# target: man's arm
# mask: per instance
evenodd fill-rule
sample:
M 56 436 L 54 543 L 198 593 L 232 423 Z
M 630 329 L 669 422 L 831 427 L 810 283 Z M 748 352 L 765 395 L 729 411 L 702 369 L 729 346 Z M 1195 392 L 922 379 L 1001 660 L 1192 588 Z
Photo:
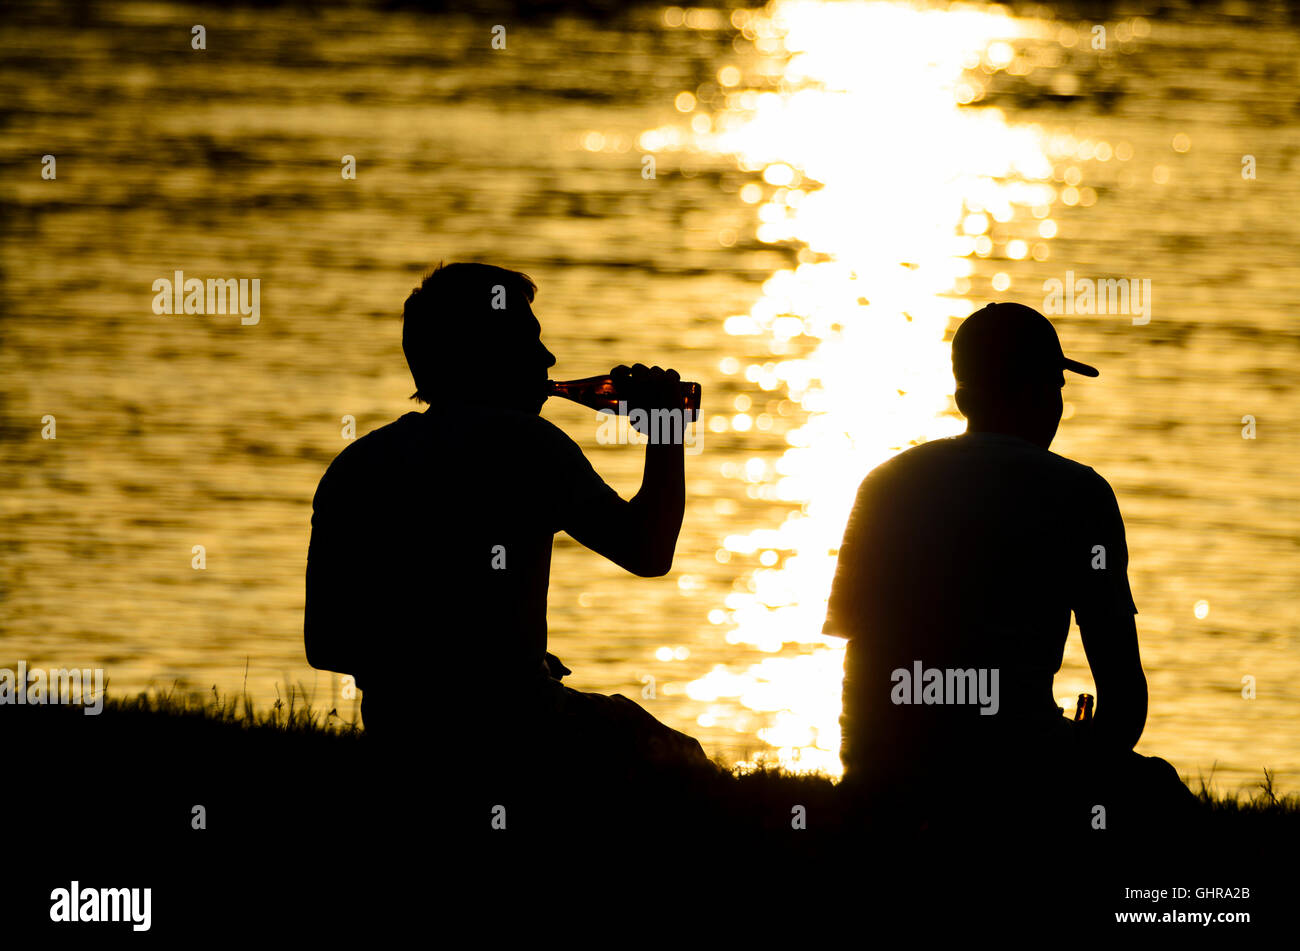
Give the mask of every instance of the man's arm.
M 647 445 L 641 490 L 630 500 L 623 500 L 614 493 L 594 494 L 578 503 L 564 528 L 574 539 L 638 576 L 653 577 L 669 573 L 684 513 L 685 502 L 683 433 L 678 432 L 675 440 L 657 441 L 653 438 Z M 678 372 L 636 365 L 632 368 L 618 367 L 613 371 L 616 387 L 632 409 L 640 408 L 649 413 L 655 409 L 681 408 Z
M 351 577 L 344 570 L 345 558 L 350 556 L 355 559 L 361 551 L 352 520 L 348 518 L 337 497 L 339 470 L 332 466 L 322 478 L 313 502 L 312 530 L 309 545 L 305 583 L 304 644 L 308 664 L 317 669 L 356 674 L 355 645 L 351 642 L 358 636 L 353 603 L 357 599 L 351 592 L 359 582 L 354 573 Z
M 877 482 L 873 477 L 874 473 L 868 475 L 859 485 L 846 525 L 839 548 L 822 633 L 851 639 L 866 627 L 865 611 L 875 578 L 870 572 L 873 567 L 870 548 L 871 530 L 877 526 Z
M 1131 750 L 1141 737 L 1147 716 L 1148 689 L 1140 658 L 1134 615 L 1136 611 L 1127 577 L 1128 557 L 1123 520 L 1112 488 L 1096 473 L 1094 503 L 1084 520 L 1075 555 L 1082 574 L 1073 608 L 1097 691 L 1097 706 L 1092 728 L 1096 736 L 1105 744 Z
M 1097 705 L 1092 729 L 1105 745 L 1132 749 L 1140 738 L 1144 728 L 1148 706 L 1148 689 L 1139 654 L 1137 635 L 1133 615 L 1094 623 L 1086 619 L 1079 620 L 1081 636 L 1098 694 Z

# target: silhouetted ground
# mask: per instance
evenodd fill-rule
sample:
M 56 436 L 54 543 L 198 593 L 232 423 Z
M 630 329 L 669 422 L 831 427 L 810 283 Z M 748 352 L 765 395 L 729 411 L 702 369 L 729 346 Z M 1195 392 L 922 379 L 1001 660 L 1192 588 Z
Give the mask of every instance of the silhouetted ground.
M 1252 910 L 1257 931 L 1283 918 L 1271 909 L 1293 889 L 1300 802 L 1265 791 L 1251 800 L 1213 797 L 1202 785 L 1200 814 L 1161 829 L 1064 831 L 1031 802 L 1052 800 L 1053 790 L 1027 790 L 1024 802 L 977 810 L 944 828 L 912 828 L 889 811 L 856 810 L 829 779 L 780 773 L 608 775 L 596 761 L 588 772 L 560 774 L 543 763 L 519 766 L 510 780 L 441 767 L 431 748 L 379 753 L 361 732 L 292 701 L 259 715 L 249 704 L 154 696 L 108 701 L 98 717 L 60 706 L 0 706 L 0 735 L 6 739 L 5 840 L 24 871 L 6 893 L 17 926 L 48 927 L 49 892 L 75 879 L 92 885 L 153 887 L 154 934 L 246 933 L 258 916 L 309 931 L 368 930 L 401 919 L 463 914 L 496 926 L 529 905 L 567 929 L 625 908 L 659 916 L 716 908 L 715 920 L 755 921 L 755 913 L 913 918 L 932 930 L 979 919 L 999 933 L 1017 932 L 1032 922 L 1076 930 L 1114 924 L 1115 911 Z M 1252 900 L 1126 900 L 1124 888 L 1252 887 Z M 204 807 L 204 829 L 196 829 L 195 805 Z

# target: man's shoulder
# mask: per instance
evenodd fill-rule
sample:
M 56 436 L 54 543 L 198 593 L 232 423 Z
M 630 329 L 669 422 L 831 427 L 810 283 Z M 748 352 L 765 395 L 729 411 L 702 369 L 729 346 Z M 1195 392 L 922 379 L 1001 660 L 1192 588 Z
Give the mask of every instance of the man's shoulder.
M 1046 463 L 1054 473 L 1058 474 L 1062 481 L 1066 481 L 1078 490 L 1095 494 L 1113 495 L 1113 491 L 1105 478 L 1091 466 L 1050 451 L 1043 451 L 1047 458 Z
M 511 410 L 500 410 L 501 417 L 507 424 L 518 428 L 521 432 L 541 441 L 553 442 L 576 446 L 577 444 L 559 427 L 549 420 L 538 414 Z
M 941 472 L 966 468 L 974 456 L 992 460 L 993 466 L 1009 475 L 1018 469 L 1038 481 L 1059 483 L 1062 487 L 1082 491 L 1111 493 L 1110 485 L 1094 468 L 1016 437 L 1005 437 L 998 434 L 963 434 L 929 441 L 900 452 L 871 471 L 867 478 L 879 482 L 902 479 L 910 482 L 926 471 Z
M 1062 480 L 1086 489 L 1109 488 L 1108 483 L 1094 468 L 1078 461 L 1045 449 L 1043 464 L 1046 469 L 1056 475 Z
M 548 458 L 561 463 L 585 460 L 585 454 L 579 444 L 557 425 L 538 414 L 512 410 L 494 410 L 482 419 L 479 431 L 488 434 L 500 445 L 512 446 L 511 456 L 523 455 L 538 458 Z
M 573 442 L 565 433 L 551 422 L 534 413 L 494 407 L 465 406 L 452 409 L 429 410 L 424 412 L 411 411 L 360 436 L 339 452 L 334 461 L 344 465 L 398 446 L 429 439 L 471 440 L 477 437 L 491 439 L 504 437 Z
M 318 484 L 315 500 L 318 505 L 323 497 L 365 478 L 392 457 L 396 448 L 411 441 L 422 414 L 410 411 L 399 418 L 374 429 L 351 441 L 335 455 L 327 467 Z
M 432 415 L 428 412 L 410 412 L 353 440 L 333 458 L 322 480 L 335 480 L 366 473 L 375 468 L 386 466 L 403 456 L 412 448 L 428 441 L 459 447 L 476 455 L 492 446 L 510 447 L 512 455 L 522 450 L 526 453 L 582 452 L 575 441 L 552 422 L 534 413 L 491 407 L 465 407 Z
M 952 463 L 959 448 L 957 437 L 946 437 L 925 442 L 909 447 L 879 464 L 867 474 L 868 481 L 882 482 L 898 478 L 909 479 L 920 470 L 944 468 Z
M 422 414 L 415 412 L 408 412 L 399 418 L 374 429 L 349 442 L 333 459 L 327 472 L 348 469 L 389 448 L 395 443 L 410 441 Z

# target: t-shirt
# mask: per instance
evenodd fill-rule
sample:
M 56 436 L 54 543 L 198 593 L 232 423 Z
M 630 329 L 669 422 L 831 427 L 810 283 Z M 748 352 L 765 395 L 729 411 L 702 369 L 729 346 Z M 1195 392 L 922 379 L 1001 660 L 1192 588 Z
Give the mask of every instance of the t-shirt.
M 875 756 L 882 744 L 899 750 L 907 736 L 941 733 L 954 723 L 979 723 L 978 704 L 929 706 L 896 702 L 921 670 L 998 670 L 998 713 L 986 719 L 1001 724 L 1058 715 L 1051 682 L 1060 667 L 1072 610 L 1081 625 L 1098 625 L 1136 613 L 1127 578 L 1127 552 L 1123 522 L 1111 486 L 1092 469 L 1008 434 L 970 433 L 913 447 L 874 469 L 862 482 L 840 547 L 824 632 L 848 638 L 844 694 L 845 748 Z
M 493 683 L 502 687 L 535 674 L 545 655 L 547 590 L 553 535 L 619 497 L 594 470 L 576 443 L 550 422 L 534 414 L 484 407 L 441 407 L 411 413 L 363 436 L 340 452 L 322 477 L 314 499 L 308 563 L 305 631 L 309 662 L 315 667 L 354 674 L 361 689 L 410 687 L 434 670 L 440 685 L 429 703 Z

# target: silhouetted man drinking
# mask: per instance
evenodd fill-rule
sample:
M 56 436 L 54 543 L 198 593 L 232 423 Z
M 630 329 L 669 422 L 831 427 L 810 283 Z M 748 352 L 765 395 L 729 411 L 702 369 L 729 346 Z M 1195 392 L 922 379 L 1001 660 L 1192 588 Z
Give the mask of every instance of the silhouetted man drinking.
M 1096 378 L 1096 368 L 1066 358 L 1051 322 L 1027 306 L 1000 302 L 981 309 L 961 323 L 951 343 L 957 406 L 969 422 L 965 434 L 912 447 L 873 470 L 860 486 L 838 556 L 824 631 L 848 638 L 843 694 L 842 751 L 846 786 L 925 821 L 958 814 L 982 796 L 993 802 L 1060 801 L 1064 822 L 1085 829 L 1093 813 L 1080 811 L 1086 801 L 1132 816 L 1117 799 L 1153 784 L 1190 797 L 1169 764 L 1131 753 L 1145 726 L 1148 690 L 1138 651 L 1123 522 L 1111 486 L 1092 469 L 1048 451 L 1062 416 L 1064 370 Z M 1097 688 L 1097 716 L 1085 724 L 1065 719 L 1054 698 L 1053 677 L 1060 667 L 1073 611 Z
M 626 502 L 598 476 L 575 442 L 538 414 L 546 398 L 547 370 L 555 364 L 531 307 L 536 285 L 524 274 L 482 264 L 457 263 L 437 268 L 405 301 L 402 346 L 426 412 L 411 412 L 355 441 L 334 459 L 316 491 L 306 582 L 305 637 L 308 661 L 318 668 L 354 674 L 361 691 L 365 731 L 459 766 L 523 764 L 529 756 L 626 765 L 652 761 L 709 764 L 697 741 L 667 728 L 627 698 L 580 693 L 559 683 L 566 670 L 547 650 L 546 604 L 553 535 L 560 530 L 637 575 L 652 577 L 669 572 L 684 510 L 683 446 L 678 441 L 647 444 L 642 488 Z M 676 371 L 638 366 L 615 368 L 615 384 L 632 408 L 680 407 Z

